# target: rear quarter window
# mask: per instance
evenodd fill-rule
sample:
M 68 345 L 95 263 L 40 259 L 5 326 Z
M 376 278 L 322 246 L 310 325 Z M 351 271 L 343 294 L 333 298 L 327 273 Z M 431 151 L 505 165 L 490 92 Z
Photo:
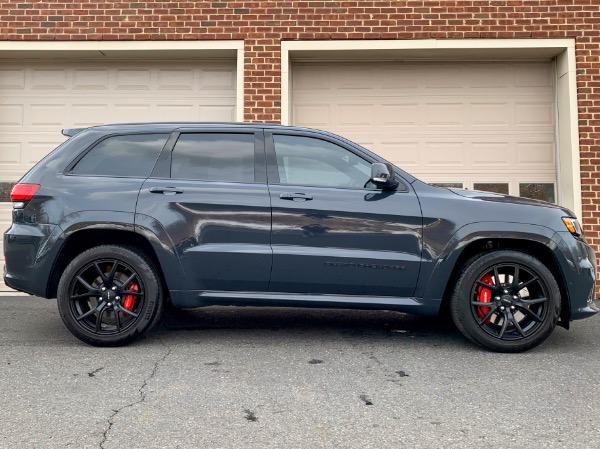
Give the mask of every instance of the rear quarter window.
M 109 137 L 99 142 L 79 160 L 70 172 L 74 174 L 97 176 L 136 177 L 148 177 L 152 170 L 160 153 L 166 142 L 169 134 L 141 134 L 137 135 L 122 135 Z

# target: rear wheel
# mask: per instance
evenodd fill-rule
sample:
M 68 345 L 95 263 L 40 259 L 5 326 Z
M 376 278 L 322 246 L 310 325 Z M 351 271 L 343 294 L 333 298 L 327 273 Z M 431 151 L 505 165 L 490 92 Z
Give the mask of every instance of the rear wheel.
M 468 261 L 465 265 L 456 284 L 450 304 L 452 318 L 458 328 L 465 336 L 479 345 L 497 352 L 521 352 L 532 348 L 543 342 L 551 333 L 556 325 L 560 312 L 560 291 L 555 279 L 547 267 L 537 259 L 527 254 L 510 250 L 499 250 L 478 255 Z
M 106 245 L 89 249 L 78 256 L 67 266 L 60 280 L 57 293 L 59 311 L 65 325 L 76 337 L 85 342 L 97 346 L 115 346 L 127 344 L 147 332 L 159 319 L 163 309 L 163 295 L 160 280 L 151 262 L 135 249 L 119 246 Z

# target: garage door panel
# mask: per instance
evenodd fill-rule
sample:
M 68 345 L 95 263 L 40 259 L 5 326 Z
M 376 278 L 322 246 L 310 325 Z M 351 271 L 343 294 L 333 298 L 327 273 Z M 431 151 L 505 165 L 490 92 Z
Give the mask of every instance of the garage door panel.
M 294 106 L 293 113 L 304 126 L 322 128 L 330 126 L 331 122 L 331 106 L 326 104 L 312 104 L 298 104 Z
M 463 112 L 464 110 L 463 103 L 457 102 L 432 103 L 427 103 L 423 106 L 425 121 L 424 125 L 427 127 L 454 127 L 465 126 L 465 118 Z
M 135 122 L 142 122 L 153 121 L 156 110 L 150 102 L 141 102 L 133 103 L 129 102 L 117 103 L 111 104 L 109 108 L 117 117 L 125 117 L 126 121 Z
M 395 126 L 410 127 L 416 127 L 419 125 L 420 109 L 419 105 L 413 102 L 412 103 L 390 104 L 381 104 L 381 112 L 383 115 L 383 119 L 381 125 L 383 127 L 391 127 Z
M 128 90 L 126 91 L 137 90 L 147 91 L 151 90 L 152 73 L 150 69 L 116 69 L 114 73 L 115 78 L 114 87 L 115 90 Z
M 473 159 L 469 160 L 465 160 L 465 165 L 469 166 L 469 165 L 476 169 L 484 168 L 488 169 L 492 169 L 496 167 L 503 167 L 507 168 L 515 165 L 516 158 L 515 149 L 505 142 L 474 142 L 469 143 L 470 149 L 469 153 Z
M 541 63 L 537 64 L 514 64 L 514 84 L 516 88 L 526 89 L 530 91 L 535 90 L 548 89 L 552 89 L 553 85 L 553 78 L 552 71 L 548 70 L 549 63 Z
M 470 106 L 470 110 L 469 117 L 472 119 L 470 125 L 474 127 L 483 127 L 487 126 L 496 128 L 499 127 L 508 127 L 514 121 L 510 119 L 513 115 L 511 106 L 504 102 L 491 102 L 481 103 L 473 102 Z
M 14 170 L 20 163 L 21 156 L 22 152 L 22 146 L 21 142 L 12 142 L 7 141 L 3 142 L 0 142 L 0 170 L 6 170 L 10 171 Z
M 375 75 L 372 69 L 368 67 L 358 67 L 351 71 L 342 71 L 337 74 L 336 81 L 336 88 L 340 90 L 352 89 L 353 90 L 374 90 L 377 86 L 375 82 Z
M 443 167 L 451 169 L 453 167 L 462 167 L 464 156 L 464 147 L 461 142 L 441 142 L 426 142 L 424 146 L 424 151 L 421 152 L 420 164 L 424 164 L 433 167 Z
M 462 68 L 454 66 L 439 66 L 434 70 L 425 70 L 424 87 L 429 90 L 430 89 L 452 88 L 454 89 L 462 87 Z M 435 95 L 435 91 L 431 93 Z
M 15 89 L 17 90 L 25 88 L 25 69 L 14 69 L 0 68 L 0 89 Z
M 85 91 L 101 91 L 103 92 L 109 89 L 109 72 L 105 69 L 86 69 L 76 70 L 73 75 L 72 89 L 76 91 L 84 90 Z
M 236 112 L 234 107 L 230 106 L 218 106 L 203 106 L 198 109 L 198 121 L 210 121 L 212 120 L 217 121 L 235 121 L 235 116 Z
M 52 91 L 64 91 L 69 88 L 68 75 L 68 71 L 65 69 L 61 70 L 53 69 L 41 69 L 29 72 L 25 75 L 30 79 L 30 85 L 29 90 L 36 91 L 44 90 L 45 91 L 51 90 Z
M 314 92 L 321 90 L 327 91 L 331 89 L 330 75 L 331 69 L 327 66 L 317 66 L 312 65 L 305 67 L 299 67 L 294 70 L 293 84 L 295 91 L 301 92 L 305 95 L 318 95 Z
M 548 62 L 462 62 L 458 63 L 408 62 L 371 62 L 368 67 L 357 63 L 299 63 L 292 66 L 292 122 L 301 126 L 313 126 L 337 132 L 377 152 L 387 159 L 426 181 L 441 177 L 471 188 L 476 177 L 483 171 L 487 176 L 477 181 L 483 184 L 508 180 L 512 194 L 518 194 L 519 182 L 535 176 L 542 176 L 548 182 L 556 181 L 556 164 L 555 121 L 552 65 Z
M 477 90 L 480 89 L 488 89 L 499 90 L 508 88 L 509 84 L 509 75 L 507 67 L 502 65 L 494 65 L 490 66 L 482 67 L 475 71 L 466 70 L 465 77 L 466 75 L 465 85 L 469 88 Z M 487 94 L 484 90 L 483 95 Z
M 192 103 L 186 104 L 168 103 L 157 103 L 155 107 L 163 113 L 171 117 L 175 120 L 183 121 L 200 120 L 195 118 L 198 114 L 195 113 L 197 107 Z
M 192 91 L 195 82 L 194 77 L 194 71 L 190 69 L 160 69 L 157 74 L 157 89 L 162 90 Z
M 522 127 L 526 126 L 529 127 L 544 127 L 553 126 L 555 114 L 553 102 L 518 102 L 515 106 L 515 125 Z
M 341 104 L 336 107 L 335 114 L 337 118 L 336 122 L 341 126 L 364 127 L 370 128 L 375 125 L 372 120 L 374 115 L 376 113 L 375 108 L 372 103 L 356 103 L 354 104 Z M 355 113 L 358 109 L 362 112 L 359 114 Z
M 201 89 L 210 89 L 205 93 L 208 95 L 221 93 L 218 91 L 224 91 L 229 92 L 235 89 L 236 85 L 236 79 L 235 72 L 231 70 L 217 69 L 206 69 L 198 72 L 199 80 L 200 82 L 198 87 Z
M 72 123 L 72 127 L 82 127 L 95 126 L 102 123 L 110 113 L 110 111 L 113 105 L 103 102 L 78 102 L 80 103 L 70 105 L 69 110 L 70 108 L 69 120 L 62 123 Z M 56 127 L 52 128 L 56 131 Z
M 539 170 L 554 170 L 556 163 L 555 155 L 553 150 L 554 146 L 554 142 L 550 138 L 546 141 L 538 142 L 531 141 L 527 142 L 517 142 L 516 144 L 517 164 L 522 167 L 528 166 L 532 169 Z
M 393 90 L 399 93 L 409 93 L 420 85 L 419 84 L 420 74 L 418 68 L 405 68 L 401 65 L 394 66 L 385 66 L 380 70 L 381 88 L 383 90 Z
M 40 103 L 29 104 L 26 108 L 26 118 L 24 126 L 34 128 L 38 130 L 45 128 L 51 128 L 56 129 L 64 123 L 67 123 L 70 115 L 70 109 L 69 105 L 63 102 L 61 103 Z
M 0 105 L 0 131 L 7 130 L 14 127 L 22 127 L 24 122 L 24 106 L 20 104 L 8 104 L 4 103 Z

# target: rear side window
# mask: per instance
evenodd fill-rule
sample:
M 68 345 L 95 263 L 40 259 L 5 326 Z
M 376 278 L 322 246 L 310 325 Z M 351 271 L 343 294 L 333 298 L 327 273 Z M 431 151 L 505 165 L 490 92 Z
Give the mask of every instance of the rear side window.
M 166 142 L 169 134 L 144 134 L 142 135 L 124 135 L 109 137 L 100 142 L 84 155 L 70 172 L 75 174 L 127 177 L 148 177 L 152 170 L 160 153 Z
M 231 182 L 254 182 L 254 134 L 197 133 L 181 134 L 173 150 L 171 173 L 171 178 Z

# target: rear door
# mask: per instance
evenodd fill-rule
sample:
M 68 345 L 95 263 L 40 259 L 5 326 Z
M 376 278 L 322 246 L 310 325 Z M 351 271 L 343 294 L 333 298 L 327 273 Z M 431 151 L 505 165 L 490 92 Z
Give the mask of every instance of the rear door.
M 366 156 L 345 145 L 342 141 L 335 141 L 316 133 L 277 130 L 264 133 L 267 150 L 269 186 L 273 211 L 273 231 L 272 235 L 273 263 L 270 291 L 325 294 L 410 297 L 414 292 L 420 268 L 422 244 L 422 221 L 420 205 L 410 184 L 402 181 L 398 190 L 392 192 L 379 190 L 369 181 L 371 162 Z
M 271 220 L 270 201 L 266 181 L 263 133 L 261 129 L 233 127 L 227 128 L 177 130 L 171 137 L 152 175 L 142 186 L 136 212 L 136 221 L 155 222 L 168 236 L 176 254 L 183 265 L 189 290 L 216 291 L 267 291 L 272 259 L 270 244 Z

